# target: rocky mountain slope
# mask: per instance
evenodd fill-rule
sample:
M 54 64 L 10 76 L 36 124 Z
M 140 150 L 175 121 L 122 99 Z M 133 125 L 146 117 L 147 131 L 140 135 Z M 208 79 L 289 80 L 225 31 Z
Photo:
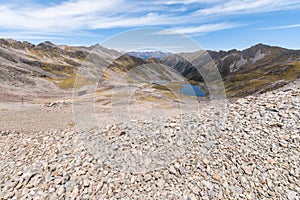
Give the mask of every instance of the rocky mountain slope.
M 291 50 L 259 44 L 242 51 L 235 50 L 225 51 L 199 51 L 191 53 L 184 53 L 174 54 L 159 52 L 131 52 L 127 54 L 122 54 L 114 50 L 107 49 L 99 45 L 87 47 L 82 47 L 59 45 L 55 45 L 50 42 L 46 42 L 36 45 L 26 42 L 21 42 L 9 39 L 0 39 L 0 88 L 2 101 L 13 100 L 18 100 L 23 97 L 28 99 L 70 96 L 71 90 L 74 84 L 77 72 L 81 65 L 83 69 L 88 69 L 87 65 L 92 65 L 96 66 L 95 71 L 87 73 L 103 75 L 102 79 L 112 85 L 116 84 L 123 77 L 124 84 L 135 82 L 160 83 L 164 80 L 182 81 L 183 79 L 203 82 L 203 77 L 198 73 L 197 69 L 205 69 L 207 73 L 211 72 L 208 63 L 215 63 L 223 78 L 228 97 L 239 97 L 274 89 L 300 77 L 300 50 Z M 124 78 L 124 74 L 129 73 L 126 80 Z M 90 82 L 86 80 L 81 85 Z M 84 76 L 82 79 L 89 79 Z
M 108 67 L 107 73 L 112 73 L 107 80 L 112 79 L 119 76 L 126 76 L 126 80 L 123 82 L 138 83 L 154 83 L 175 81 L 180 82 L 184 81 L 182 77 L 175 71 L 164 65 L 160 63 L 160 61 L 156 58 L 149 58 L 145 59 L 139 58 L 126 54 L 124 54 L 113 61 Z M 112 72 L 115 72 L 113 76 Z M 119 77 L 120 82 L 121 77 Z
M 46 42 L 36 45 L 26 42 L 21 42 L 9 39 L 0 39 L 0 87 L 1 95 L 0 99 L 7 100 L 18 100 L 22 96 L 26 98 L 48 98 L 54 96 L 70 95 L 68 89 L 73 87 L 76 70 L 86 60 L 87 56 L 94 54 L 103 59 L 99 61 L 106 65 L 121 54 L 113 50 L 109 50 L 99 45 L 88 47 L 80 47 L 59 45 L 55 45 L 50 42 Z
M 300 77 L 300 50 L 292 50 L 260 44 L 259 44 L 242 51 L 235 50 L 225 51 L 207 51 L 207 52 L 211 58 L 207 61 L 213 61 L 219 70 L 223 78 L 226 88 L 227 96 L 232 97 L 238 97 L 245 96 L 259 92 L 263 92 L 274 89 Z M 200 67 L 204 64 L 199 58 L 203 57 L 203 51 L 188 53 L 182 53 L 175 55 L 166 55 L 160 59 L 161 62 L 168 65 L 177 70 L 184 76 L 197 81 L 202 81 L 202 78 L 196 69 Z
M 227 110 L 228 122 L 223 125 L 218 137 L 213 142 L 207 143 L 211 135 L 211 126 L 207 125 L 209 116 L 213 114 L 208 103 L 203 107 L 198 115 L 175 115 L 167 117 L 164 121 L 158 120 L 148 121 L 138 120 L 130 123 L 116 124 L 110 122 L 102 124 L 99 129 L 81 133 L 71 129 L 61 130 L 46 130 L 35 132 L 25 133 L 18 130 L 0 130 L 0 199 L 143 199 L 277 199 L 298 200 L 300 192 L 299 144 L 300 140 L 299 133 L 300 89 L 299 81 L 280 89 L 255 96 L 249 96 L 229 104 Z M 153 148 L 162 153 L 154 157 L 147 157 Z M 182 140 L 188 133 L 196 136 L 191 142 Z M 139 156 L 135 159 L 127 156 L 129 151 Z M 144 166 L 137 169 L 133 166 L 140 164 Z M 173 160 L 166 162 L 166 156 Z M 160 168 L 152 164 L 161 164 Z

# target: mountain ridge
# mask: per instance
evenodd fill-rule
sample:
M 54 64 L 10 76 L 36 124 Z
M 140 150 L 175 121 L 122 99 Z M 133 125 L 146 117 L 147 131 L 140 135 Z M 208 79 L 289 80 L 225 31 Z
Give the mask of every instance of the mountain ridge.
M 121 73 L 117 69 L 121 69 L 125 72 L 137 66 L 150 63 L 160 65 L 164 65 L 176 71 L 185 78 L 198 82 L 203 82 L 203 77 L 196 71 L 209 61 L 213 62 L 220 72 L 223 79 L 228 97 L 240 97 L 265 91 L 274 89 L 300 77 L 300 50 L 287 49 L 280 47 L 267 45 L 259 43 L 244 50 L 214 51 L 209 50 L 174 54 L 167 52 L 135 52 L 123 53 L 103 47 L 99 43 L 88 47 L 82 46 L 78 46 L 56 45 L 49 41 L 42 42 L 36 45 L 26 41 L 21 42 L 13 39 L 0 39 L 0 74 L 1 90 L 3 94 L 15 96 L 25 95 L 29 98 L 34 98 L 38 96 L 69 94 L 75 80 L 76 70 L 85 62 L 93 62 L 90 55 L 96 55 L 99 70 L 103 70 L 103 67 L 108 68 L 108 74 L 117 74 Z M 204 54 L 207 61 L 202 60 Z

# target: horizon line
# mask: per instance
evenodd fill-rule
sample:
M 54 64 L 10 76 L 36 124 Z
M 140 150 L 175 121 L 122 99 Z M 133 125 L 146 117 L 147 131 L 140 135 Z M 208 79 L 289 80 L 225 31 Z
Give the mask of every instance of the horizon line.
M 142 53 L 149 52 L 156 52 L 171 53 L 167 51 L 165 52 L 161 50 L 147 51 L 149 50 L 141 51 L 131 51 L 121 50 L 117 50 L 113 48 L 105 47 L 107 46 L 100 44 L 102 43 L 86 44 L 87 45 L 79 44 L 70 44 L 60 43 L 62 44 L 55 43 L 50 40 L 45 40 L 42 42 L 35 42 L 27 40 L 19 40 L 15 38 L 8 38 L 0 37 L 0 40 L 11 40 L 17 42 L 26 42 L 32 44 L 36 46 L 40 44 L 46 43 L 50 43 L 53 45 L 58 46 L 85 47 L 87 48 L 99 45 L 107 49 L 110 49 L 115 50 L 121 52 L 127 52 L 125 53 L 136 52 Z M 243 49 L 239 48 L 234 48 L 234 47 L 226 49 L 201 49 L 194 51 L 190 51 L 176 52 L 178 53 L 193 52 L 202 51 L 200 50 L 211 51 L 217 51 L 215 52 L 222 51 L 231 51 L 235 50 L 238 51 L 242 51 L 258 45 L 262 45 L 271 47 L 276 48 L 281 48 L 289 50 L 300 50 L 300 48 L 291 48 L 278 45 L 274 44 L 268 44 L 259 42 L 244 48 Z

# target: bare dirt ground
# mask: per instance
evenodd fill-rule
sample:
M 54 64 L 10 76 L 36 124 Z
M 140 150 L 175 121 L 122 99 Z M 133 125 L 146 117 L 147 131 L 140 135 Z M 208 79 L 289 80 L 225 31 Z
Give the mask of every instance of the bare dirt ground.
M 2 130 L 9 130 L 30 132 L 47 130 L 52 129 L 64 129 L 72 127 L 74 123 L 73 124 L 72 107 L 70 106 L 48 107 L 46 105 L 41 103 L 37 104 L 29 103 L 24 103 L 24 106 L 20 103 L 5 103 L 1 102 L 0 105 L 0 126 Z
M 0 102 L 0 124 L 1 130 L 13 131 L 30 132 L 46 131 L 52 129 L 58 129 L 63 130 L 73 128 L 75 131 L 76 127 L 76 115 L 78 120 L 80 120 L 84 123 L 92 120 L 90 118 L 96 117 L 96 126 L 104 126 L 108 124 L 114 123 L 118 124 L 138 120 L 145 120 L 150 121 L 155 117 L 160 117 L 175 116 L 180 114 L 183 112 L 189 112 L 198 106 L 195 100 L 191 100 L 192 108 L 181 107 L 187 102 L 166 102 L 162 103 L 161 101 L 144 101 L 132 103 L 122 100 L 108 99 L 104 98 L 107 102 L 103 104 L 102 101 L 94 103 L 93 100 L 87 102 L 89 108 L 81 107 L 74 109 L 71 97 L 66 101 L 59 99 L 46 99 L 27 102 L 25 101 L 23 105 L 21 102 Z

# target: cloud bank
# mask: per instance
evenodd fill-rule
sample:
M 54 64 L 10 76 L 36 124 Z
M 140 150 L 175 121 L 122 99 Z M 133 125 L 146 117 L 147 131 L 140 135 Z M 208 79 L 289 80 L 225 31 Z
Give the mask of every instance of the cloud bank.
M 46 4 L 42 2 L 33 4 L 19 4 L 14 1 L 4 1 L 0 7 L 0 23 L 1 31 L 8 32 L 12 35 L 21 35 L 29 32 L 34 33 L 30 37 L 39 37 L 56 34 L 57 35 L 52 37 L 58 37 L 57 34 L 76 33 L 84 31 L 89 31 L 101 29 L 124 28 L 133 28 L 153 26 L 161 26 L 172 29 L 175 32 L 187 34 L 199 34 L 233 28 L 240 26 L 242 25 L 238 23 L 229 21 L 224 22 L 222 17 L 227 16 L 268 12 L 282 10 L 287 10 L 300 8 L 300 2 L 297 0 L 208 0 L 173 0 L 165 1 L 161 0 L 147 1 L 147 2 L 135 0 L 101 0 L 97 1 L 91 0 L 72 0 L 68 1 L 64 1 L 54 4 Z M 289 28 L 289 26 L 283 26 L 277 28 Z M 167 32 L 162 32 L 159 34 L 167 34 Z

